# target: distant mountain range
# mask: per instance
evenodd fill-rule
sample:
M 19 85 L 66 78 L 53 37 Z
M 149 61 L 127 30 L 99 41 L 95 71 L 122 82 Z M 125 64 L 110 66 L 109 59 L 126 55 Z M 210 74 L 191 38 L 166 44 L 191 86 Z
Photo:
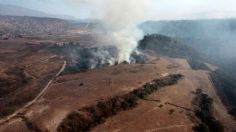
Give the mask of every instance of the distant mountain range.
M 1 5 L 0 3 L 0 15 L 15 16 L 26 16 L 39 17 L 56 18 L 70 20 L 75 20 L 76 18 L 72 16 L 66 15 L 60 15 L 48 14 L 44 12 L 38 11 L 37 11 L 30 9 L 26 8 L 13 5 Z
M 236 34 L 236 19 L 232 18 L 230 19 L 208 19 L 188 20 L 182 20 L 162 21 L 149 21 L 142 23 L 139 27 L 143 30 L 145 34 L 156 34 L 156 33 L 164 35 L 173 37 L 186 38 L 211 38 L 209 39 L 216 38 L 225 38 L 234 37 Z
M 236 18 L 236 12 L 234 11 L 222 11 L 214 10 L 216 11 L 206 12 L 200 12 L 196 13 L 188 14 L 184 16 L 182 16 L 183 18 L 190 19 L 190 20 L 193 19 L 195 20 L 200 19 L 207 19 L 211 18 L 218 19 L 235 18 Z

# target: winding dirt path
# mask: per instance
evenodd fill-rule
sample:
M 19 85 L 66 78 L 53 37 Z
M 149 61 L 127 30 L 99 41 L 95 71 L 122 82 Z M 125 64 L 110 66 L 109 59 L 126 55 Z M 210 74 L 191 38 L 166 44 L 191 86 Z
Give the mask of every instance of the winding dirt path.
M 7 122 L 14 118 L 19 117 L 17 116 L 21 115 L 31 106 L 42 97 L 43 94 L 48 90 L 50 86 L 57 77 L 60 76 L 61 73 L 65 70 L 67 63 L 68 62 L 64 61 L 62 66 L 55 76 L 55 77 L 52 78 L 43 89 L 36 97 L 21 108 L 16 111 L 12 114 L 3 119 L 0 120 L 0 125 L 2 125 Z
M 194 126 L 194 124 L 187 124 L 185 125 L 170 125 L 172 126 L 161 127 L 157 128 L 144 131 L 145 132 L 154 132 L 168 130 L 176 128 L 185 128 Z

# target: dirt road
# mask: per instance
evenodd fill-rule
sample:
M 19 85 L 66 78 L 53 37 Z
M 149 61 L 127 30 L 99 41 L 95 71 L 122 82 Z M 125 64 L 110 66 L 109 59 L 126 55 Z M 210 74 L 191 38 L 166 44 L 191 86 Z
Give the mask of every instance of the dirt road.
M 68 62 L 64 61 L 62 66 L 55 76 L 55 77 L 52 78 L 43 89 L 33 100 L 29 102 L 21 108 L 5 118 L 0 120 L 0 125 L 2 125 L 12 119 L 23 113 L 38 100 L 40 99 L 40 96 L 41 98 L 43 94 L 48 90 L 50 86 L 57 77 L 64 71 L 67 64 L 67 63 Z

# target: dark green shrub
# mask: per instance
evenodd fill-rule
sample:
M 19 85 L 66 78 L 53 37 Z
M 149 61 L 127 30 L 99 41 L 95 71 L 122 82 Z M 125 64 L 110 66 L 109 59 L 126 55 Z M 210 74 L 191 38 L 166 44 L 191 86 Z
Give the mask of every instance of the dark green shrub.
M 211 132 L 206 124 L 199 124 L 199 125 L 193 128 L 194 132 Z

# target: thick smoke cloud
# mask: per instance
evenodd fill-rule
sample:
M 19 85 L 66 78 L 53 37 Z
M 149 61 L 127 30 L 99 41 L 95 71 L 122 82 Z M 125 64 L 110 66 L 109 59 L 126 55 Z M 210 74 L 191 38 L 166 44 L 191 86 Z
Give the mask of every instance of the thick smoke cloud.
M 148 11 L 151 4 L 151 0 L 69 0 L 70 4 L 76 4 L 79 6 L 84 5 L 91 9 L 91 14 L 92 18 L 97 19 L 99 19 L 102 23 L 107 31 L 109 35 L 112 39 L 115 46 L 117 47 L 118 51 L 118 56 L 117 61 L 120 63 L 124 61 L 130 62 L 130 56 L 133 51 L 136 50 L 137 45 L 139 40 L 143 39 L 143 35 L 142 31 L 137 28 L 137 25 L 145 20 L 145 17 L 149 16 L 148 15 Z

